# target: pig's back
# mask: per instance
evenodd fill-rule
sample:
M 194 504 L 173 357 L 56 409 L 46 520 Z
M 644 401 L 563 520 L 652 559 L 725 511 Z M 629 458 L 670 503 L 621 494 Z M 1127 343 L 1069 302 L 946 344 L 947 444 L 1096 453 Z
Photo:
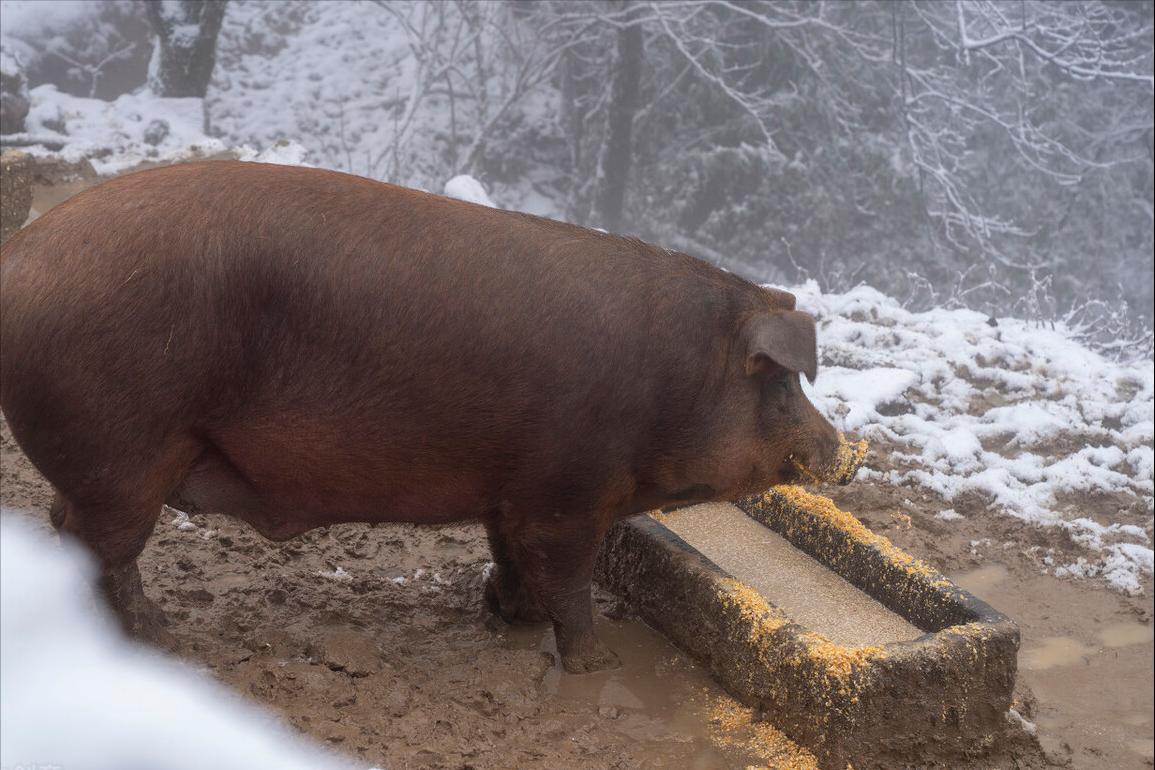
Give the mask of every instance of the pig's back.
M 273 415 L 364 415 L 367 435 L 386 430 L 414 435 L 448 431 L 489 446 L 557 428 L 563 419 L 610 424 L 655 408 L 658 395 L 670 402 L 699 388 L 718 341 L 753 297 L 754 287 L 687 257 L 564 224 L 491 209 L 327 171 L 231 162 L 216 162 L 169 167 L 114 179 L 56 208 L 5 243 L 3 257 L 4 404 L 33 392 L 68 400 L 94 392 L 117 393 L 116 404 L 100 407 L 129 419 L 134 409 L 165 413 L 170 423 L 196 420 L 207 430 Z

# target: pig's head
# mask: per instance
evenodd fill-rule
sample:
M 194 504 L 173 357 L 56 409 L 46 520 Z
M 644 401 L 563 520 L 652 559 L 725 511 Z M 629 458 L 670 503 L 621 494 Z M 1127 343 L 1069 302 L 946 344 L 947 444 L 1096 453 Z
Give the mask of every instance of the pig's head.
M 747 422 L 731 436 L 743 456 L 737 459 L 739 467 L 751 468 L 749 477 L 740 484 L 746 492 L 759 491 L 776 484 L 815 481 L 849 482 L 863 460 L 865 445 L 850 446 L 807 398 L 800 383 L 803 375 L 812 383 L 817 375 L 816 334 L 815 320 L 810 314 L 796 310 L 793 294 L 771 290 L 769 306 L 744 316 L 731 346 L 730 385 L 733 400 L 729 418 Z
M 682 427 L 694 438 L 666 452 L 648 484 L 661 490 L 659 506 L 684 505 L 710 500 L 733 500 L 781 484 L 819 482 L 850 483 L 866 456 L 866 443 L 849 444 L 819 412 L 802 391 L 801 376 L 813 382 L 817 375 L 816 326 L 812 315 L 796 310 L 794 295 L 771 288 L 738 319 L 718 353 L 720 366 L 699 393 L 704 408 Z

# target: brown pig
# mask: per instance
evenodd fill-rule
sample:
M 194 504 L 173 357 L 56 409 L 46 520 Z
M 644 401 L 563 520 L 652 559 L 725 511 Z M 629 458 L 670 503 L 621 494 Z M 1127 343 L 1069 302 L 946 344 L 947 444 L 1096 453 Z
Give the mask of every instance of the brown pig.
M 573 673 L 615 666 L 616 657 L 592 632 L 590 582 L 595 556 L 608 528 L 620 518 L 670 504 L 734 498 L 833 463 L 839 436 L 803 395 L 798 375 L 816 376 L 815 324 L 788 293 L 765 289 L 681 253 L 547 219 L 497 210 L 335 172 L 238 162 L 207 162 L 145 171 L 111 180 L 58 206 L 6 242 L 0 255 L 0 404 L 22 449 L 58 492 L 50 518 L 58 529 L 83 541 L 100 560 L 102 588 L 130 631 L 147 637 L 161 635 L 163 618 L 144 596 L 136 561 L 164 505 L 235 515 L 275 541 L 341 522 L 485 522 L 496 565 L 485 588 L 486 600 L 505 619 L 552 620 L 562 664 Z

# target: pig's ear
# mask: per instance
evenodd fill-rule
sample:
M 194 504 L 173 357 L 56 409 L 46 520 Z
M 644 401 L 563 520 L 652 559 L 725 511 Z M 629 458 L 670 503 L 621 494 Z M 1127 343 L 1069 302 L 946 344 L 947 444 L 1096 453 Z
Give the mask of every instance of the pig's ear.
M 805 374 L 810 382 L 814 381 L 817 373 L 815 320 L 809 313 L 791 310 L 755 314 L 746 321 L 744 331 L 747 349 L 745 366 L 747 375 L 751 376 L 767 368 L 767 364 L 772 362 L 788 370 Z
M 770 287 L 763 287 L 765 292 L 769 296 L 771 305 L 774 309 L 785 310 L 796 310 L 796 296 L 787 291 Z

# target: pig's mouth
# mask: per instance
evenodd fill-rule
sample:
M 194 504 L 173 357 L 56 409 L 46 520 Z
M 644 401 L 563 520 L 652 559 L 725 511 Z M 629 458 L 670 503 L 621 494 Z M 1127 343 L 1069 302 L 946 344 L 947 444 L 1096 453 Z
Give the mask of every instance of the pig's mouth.
M 780 464 L 775 476 L 776 480 L 775 484 L 792 484 L 807 480 L 807 477 L 812 475 L 808 470 L 805 464 L 795 454 L 788 454 Z
M 844 436 L 839 434 L 839 443 L 833 457 L 823 465 L 817 466 L 806 462 L 795 454 L 787 455 L 778 476 L 784 480 L 779 483 L 801 482 L 806 483 L 832 483 L 842 485 L 849 484 L 865 461 L 867 445 L 864 439 L 853 443 L 848 442 Z

